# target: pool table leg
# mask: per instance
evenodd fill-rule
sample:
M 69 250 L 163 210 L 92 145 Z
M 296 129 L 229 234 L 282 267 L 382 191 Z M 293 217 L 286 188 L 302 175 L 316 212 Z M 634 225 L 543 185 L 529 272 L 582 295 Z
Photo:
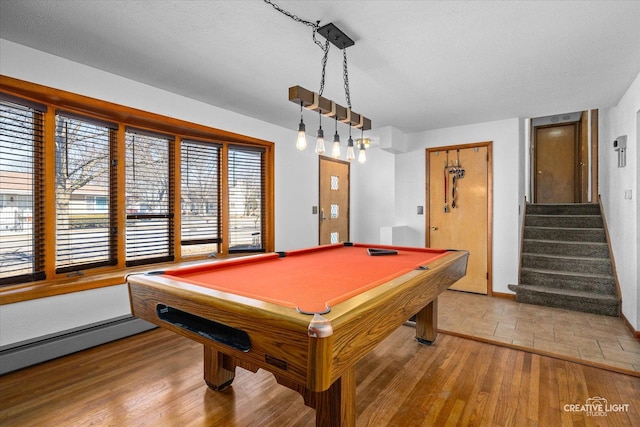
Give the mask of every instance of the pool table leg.
M 305 405 L 316 409 L 316 427 L 355 427 L 355 396 L 356 392 L 355 373 L 355 366 L 350 366 L 327 390 L 320 392 L 315 392 L 308 390 L 305 386 L 291 381 L 278 375 L 275 375 L 276 381 L 282 385 L 300 393 L 303 397 Z
M 430 345 L 435 341 L 437 334 L 437 296 L 436 298 L 416 314 L 416 339 L 423 344 Z
M 355 373 L 355 366 L 350 366 L 327 390 L 320 392 L 311 391 L 302 384 L 298 383 L 272 372 L 278 383 L 301 394 L 306 405 L 316 410 L 316 427 L 355 427 L 355 396 L 356 392 Z M 239 366 L 255 373 L 258 368 L 249 363 L 243 362 L 216 350 L 204 344 L 204 378 L 207 385 L 214 390 L 222 390 L 231 384 L 235 376 L 235 367 Z
M 332 384 L 328 390 L 317 394 L 315 409 L 316 409 L 316 427 L 344 427 L 355 426 L 355 391 L 356 387 L 355 380 L 355 367 L 352 366 L 338 379 Z
M 232 358 L 204 344 L 204 380 L 209 387 L 214 390 L 222 390 L 227 387 L 232 383 L 235 376 L 235 364 Z

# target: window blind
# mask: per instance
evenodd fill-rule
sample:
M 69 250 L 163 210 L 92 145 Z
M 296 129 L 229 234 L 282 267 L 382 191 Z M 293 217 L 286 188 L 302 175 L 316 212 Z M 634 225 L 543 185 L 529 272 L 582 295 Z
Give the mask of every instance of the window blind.
M 265 150 L 261 148 L 238 146 L 230 146 L 228 157 L 229 216 L 229 252 L 264 252 L 265 217 L 265 167 L 264 162 Z
M 128 266 L 173 260 L 173 203 L 172 182 L 174 175 L 173 159 L 170 153 L 174 138 L 167 136 L 128 128 L 125 135 L 126 153 L 126 209 L 127 213 L 126 228 L 126 265 Z
M 220 180 L 221 145 L 216 144 L 182 140 L 181 145 L 181 234 L 182 254 L 186 255 L 204 252 L 218 252 L 218 245 L 221 241 Z
M 44 252 L 43 223 L 44 209 L 43 200 L 44 190 L 42 161 L 43 157 L 43 142 L 45 106 L 15 98 L 6 94 L 0 94 L 0 285 L 12 284 L 44 279 Z
M 116 190 L 113 176 L 112 147 L 115 143 L 117 125 L 94 120 L 58 111 L 56 117 L 55 150 L 56 168 L 56 274 L 116 264 L 116 248 L 111 236 L 115 233 L 115 214 L 110 201 Z

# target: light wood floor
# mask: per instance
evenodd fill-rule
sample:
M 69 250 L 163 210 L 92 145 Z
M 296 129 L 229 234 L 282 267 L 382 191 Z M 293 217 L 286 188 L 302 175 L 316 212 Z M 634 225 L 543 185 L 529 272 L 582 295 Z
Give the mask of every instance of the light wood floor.
M 413 338 L 415 330 L 404 325 L 357 364 L 357 426 L 437 426 L 452 425 L 523 426 L 640 426 L 640 378 L 539 355 L 440 333 L 433 347 L 420 345 Z M 202 379 L 202 349 L 200 345 L 167 331 L 157 329 L 0 377 L 0 425 L 7 426 L 313 426 L 315 411 L 304 406 L 300 395 L 275 383 L 271 375 L 261 370 L 256 375 L 240 369 L 232 386 L 221 393 L 208 390 Z M 595 417 L 578 410 L 568 412 L 567 404 L 583 405 L 593 397 L 603 398 L 620 410 Z
M 447 291 L 439 297 L 438 327 L 449 332 L 531 351 L 555 356 L 616 370 L 620 372 L 640 375 L 640 342 L 634 337 L 621 318 L 578 312 L 555 308 L 518 303 L 512 300 L 454 291 Z

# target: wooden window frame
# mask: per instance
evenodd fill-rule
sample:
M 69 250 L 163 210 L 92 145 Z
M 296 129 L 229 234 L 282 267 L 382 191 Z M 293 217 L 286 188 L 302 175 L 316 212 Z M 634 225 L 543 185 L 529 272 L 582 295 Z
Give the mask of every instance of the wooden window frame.
M 0 91 L 26 100 L 47 105 L 48 109 L 45 119 L 44 177 L 54 176 L 55 168 L 54 144 L 50 143 L 55 136 L 55 110 L 62 110 L 116 123 L 120 126 L 117 132 L 117 164 L 118 190 L 111 201 L 117 208 L 117 220 L 118 230 L 125 231 L 125 146 L 124 141 L 126 127 L 173 135 L 175 139 L 172 149 L 176 164 L 172 182 L 174 194 L 174 249 L 176 262 L 156 264 L 152 268 L 188 260 L 206 259 L 207 254 L 185 257 L 181 255 L 180 232 L 181 217 L 180 200 L 180 140 L 186 138 L 223 145 L 222 170 L 225 176 L 227 170 L 226 158 L 229 145 L 243 145 L 263 148 L 265 158 L 264 189 L 265 199 L 264 216 L 265 231 L 263 239 L 266 252 L 274 251 L 275 231 L 274 204 L 274 161 L 275 147 L 273 142 L 226 131 L 81 95 L 5 76 L 0 74 Z M 0 287 L 0 305 L 109 286 L 125 284 L 124 276 L 131 273 L 151 269 L 150 265 L 143 267 L 125 267 L 125 237 L 119 237 L 117 265 L 97 268 L 72 277 L 55 273 L 55 221 L 46 221 L 42 237 L 45 241 L 45 280 Z M 223 257 L 229 255 L 228 238 L 228 209 L 224 208 L 228 195 L 226 179 L 222 179 L 222 242 L 219 246 L 219 255 Z M 47 183 L 44 192 L 45 218 L 51 218 L 51 207 L 55 198 L 55 187 Z

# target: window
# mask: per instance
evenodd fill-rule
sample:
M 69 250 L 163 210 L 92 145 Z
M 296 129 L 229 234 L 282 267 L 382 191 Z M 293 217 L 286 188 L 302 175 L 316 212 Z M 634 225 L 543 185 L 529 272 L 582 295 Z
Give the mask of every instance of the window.
M 115 234 L 116 220 L 108 204 L 104 202 L 115 192 L 115 175 L 112 171 L 112 146 L 115 145 L 117 125 L 98 121 L 61 112 L 56 115 L 55 150 L 56 165 L 55 170 L 56 246 L 56 273 L 63 273 L 108 265 L 115 265 L 117 262 Z M 99 211 L 97 205 L 99 200 L 103 201 Z
M 218 253 L 218 245 L 221 241 L 221 211 L 220 176 L 221 146 L 217 144 L 196 142 L 182 139 L 181 148 L 181 233 L 182 255 L 188 255 L 205 252 Z
M 208 255 L 274 250 L 273 215 L 273 146 L 270 142 L 98 100 L 0 75 L 0 298 L 0 303 L 10 303 L 121 283 L 128 266 L 202 258 Z
M 263 238 L 265 230 L 264 214 L 265 210 L 265 194 L 264 185 L 265 179 L 264 154 L 265 150 L 260 148 L 237 146 L 230 146 L 229 150 L 228 171 L 229 203 L 229 253 L 237 252 L 264 251 L 264 242 Z
M 169 155 L 173 138 L 166 136 L 128 129 L 125 136 L 126 154 L 126 209 L 127 213 L 126 230 L 126 266 L 173 260 L 173 197 L 170 179 L 173 179 L 173 162 Z
M 46 106 L 35 104 L 2 94 L 0 100 L 0 284 L 20 283 L 44 278 L 44 246 L 41 237 L 43 200 L 42 173 L 42 158 L 44 119 L 43 114 L 46 110 Z

